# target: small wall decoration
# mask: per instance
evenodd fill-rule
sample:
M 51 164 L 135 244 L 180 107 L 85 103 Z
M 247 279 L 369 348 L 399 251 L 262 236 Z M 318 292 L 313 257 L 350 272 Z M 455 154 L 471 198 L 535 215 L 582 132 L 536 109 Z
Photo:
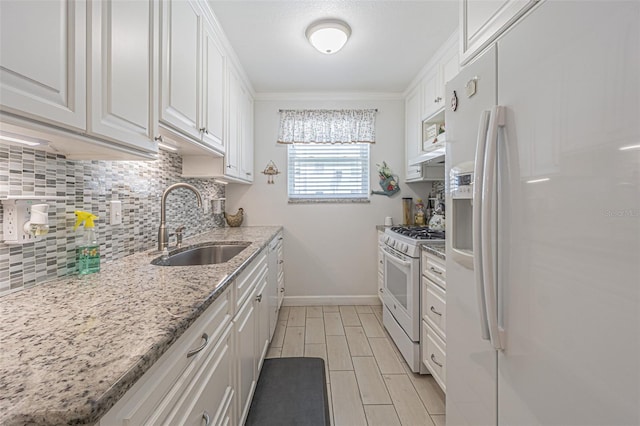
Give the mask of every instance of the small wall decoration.
M 273 161 L 271 160 L 262 172 L 264 174 L 268 176 L 267 183 L 270 184 L 274 184 L 274 176 L 280 174 L 280 173 L 277 167 Z
M 383 190 L 381 191 L 371 191 L 371 194 L 380 195 L 390 196 L 396 193 L 400 190 L 398 182 L 398 176 L 393 174 L 392 170 L 388 166 L 384 160 L 381 165 L 377 163 L 379 177 L 380 179 L 379 183 Z

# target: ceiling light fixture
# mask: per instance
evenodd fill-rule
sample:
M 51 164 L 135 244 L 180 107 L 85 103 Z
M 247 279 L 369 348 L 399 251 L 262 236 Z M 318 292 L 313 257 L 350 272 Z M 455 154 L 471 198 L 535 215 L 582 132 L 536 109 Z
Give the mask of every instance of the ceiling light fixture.
M 351 34 L 351 29 L 348 24 L 343 21 L 335 19 L 324 19 L 312 23 L 307 29 L 305 33 L 307 38 L 312 46 L 322 53 L 327 54 L 332 54 L 337 52 L 344 46 Z

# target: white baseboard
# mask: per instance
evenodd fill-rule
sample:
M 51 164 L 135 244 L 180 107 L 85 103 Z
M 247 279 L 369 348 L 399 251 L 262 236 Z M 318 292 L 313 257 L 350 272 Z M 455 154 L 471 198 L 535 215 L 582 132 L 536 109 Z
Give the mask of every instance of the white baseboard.
M 382 305 L 377 295 L 372 295 L 370 296 L 285 296 L 283 302 L 283 306 L 307 306 L 330 305 Z

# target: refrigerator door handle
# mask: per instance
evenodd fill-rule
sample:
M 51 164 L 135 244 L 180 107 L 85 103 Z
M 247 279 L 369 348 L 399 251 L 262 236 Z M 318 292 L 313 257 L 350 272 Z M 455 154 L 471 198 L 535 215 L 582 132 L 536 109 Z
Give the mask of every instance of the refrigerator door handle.
M 482 267 L 485 301 L 487 308 L 487 316 L 491 343 L 496 350 L 503 350 L 502 334 L 498 325 L 497 298 L 497 279 L 496 262 L 494 258 L 494 239 L 495 233 L 494 224 L 497 220 L 497 212 L 495 206 L 497 188 L 496 179 L 496 174 L 497 143 L 499 128 L 504 126 L 504 107 L 500 106 L 492 107 L 488 130 L 484 161 L 481 213 L 481 237 Z
M 473 265 L 475 280 L 478 305 L 480 316 L 480 321 L 481 335 L 484 340 L 490 340 L 489 327 L 487 317 L 487 308 L 485 298 L 485 294 L 482 269 L 481 216 L 483 177 L 485 152 L 490 115 L 490 111 L 483 111 L 481 116 L 478 130 L 474 171 L 473 194 L 472 200 L 473 204 L 472 230 Z

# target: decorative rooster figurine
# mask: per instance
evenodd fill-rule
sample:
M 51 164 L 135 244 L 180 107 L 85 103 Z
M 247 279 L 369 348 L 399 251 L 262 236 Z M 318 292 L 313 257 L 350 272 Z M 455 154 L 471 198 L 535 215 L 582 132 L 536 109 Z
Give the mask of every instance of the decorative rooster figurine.
M 224 213 L 224 216 L 227 222 L 230 227 L 238 227 L 242 224 L 243 220 L 243 212 L 244 212 L 243 208 L 239 208 L 238 212 L 234 214 L 230 214 Z

